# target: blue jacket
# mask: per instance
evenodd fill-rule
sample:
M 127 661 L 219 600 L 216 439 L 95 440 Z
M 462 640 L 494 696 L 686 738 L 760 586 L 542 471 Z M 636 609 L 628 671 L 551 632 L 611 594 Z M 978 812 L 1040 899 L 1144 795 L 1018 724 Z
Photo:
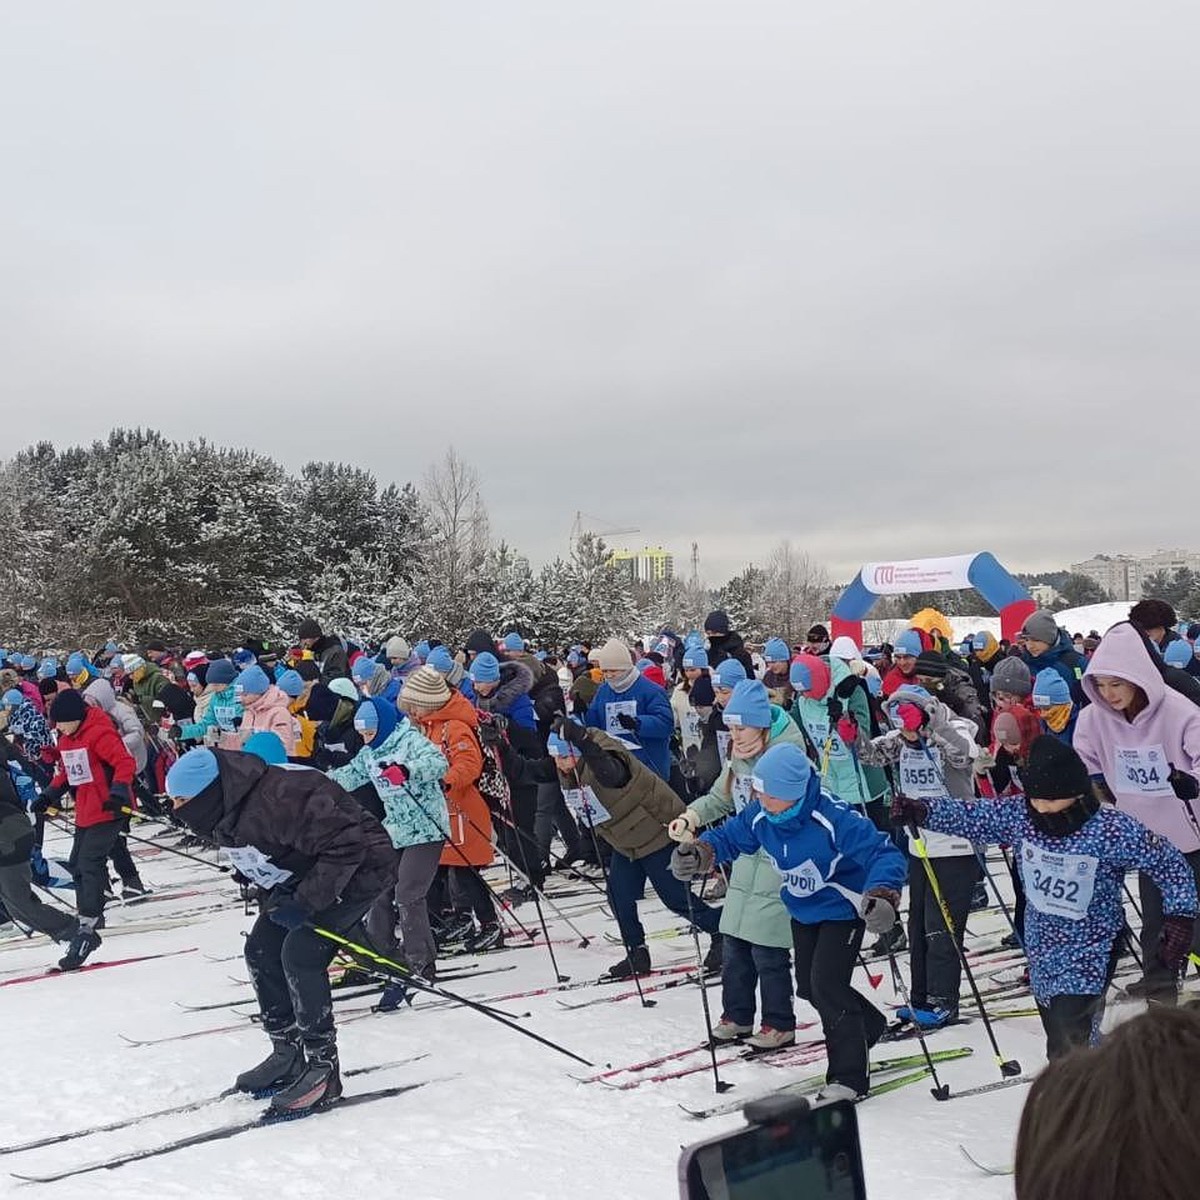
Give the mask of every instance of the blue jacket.
M 584 722 L 586 726 L 599 729 L 623 741 L 629 746 L 635 758 L 664 780 L 669 779 L 671 766 L 670 741 L 674 733 L 674 716 L 668 695 L 662 688 L 639 674 L 635 682 L 623 692 L 617 692 L 607 681 L 601 684 L 587 710 Z M 630 702 L 636 702 L 637 731 L 626 731 L 616 721 L 616 714 L 622 710 L 618 707 L 608 708 Z
M 1072 699 L 1077 707 L 1088 702 L 1082 690 L 1082 677 L 1087 665 L 1086 659 L 1076 651 L 1067 631 L 1060 629 L 1058 642 L 1043 654 L 1035 657 L 1024 651 L 1021 656 L 1035 678 L 1040 670 L 1051 668 L 1060 674 L 1069 687 Z
M 235 721 L 244 715 L 244 708 L 236 696 L 234 685 L 231 684 L 220 692 L 216 693 L 199 721 L 182 723 L 179 727 L 181 739 L 198 741 L 203 739 L 208 729 L 217 728 L 223 733 L 235 731 Z
M 795 814 L 782 824 L 769 821 L 757 798 L 715 830 L 702 834 L 700 839 L 712 845 L 719 863 L 762 849 L 784 877 L 780 897 L 794 922 L 811 925 L 827 921 L 859 920 L 865 891 L 881 886 L 900 892 L 907 876 L 907 863 L 892 841 L 876 829 L 871 820 L 822 789 L 816 772 L 810 776 L 807 794 Z
M 1001 843 L 1013 846 L 1027 896 L 1024 932 L 1033 994 L 1040 1003 L 1059 995 L 1099 995 L 1106 989 L 1113 944 L 1125 927 L 1122 882 L 1128 870 L 1147 873 L 1162 893 L 1164 915 L 1193 915 L 1197 908 L 1196 880 L 1185 858 L 1168 840 L 1150 832 L 1133 817 L 1104 805 L 1072 835 L 1052 838 L 1038 831 L 1029 818 L 1023 799 L 972 802 L 933 799 L 928 802 L 927 828 L 960 835 L 976 843 Z

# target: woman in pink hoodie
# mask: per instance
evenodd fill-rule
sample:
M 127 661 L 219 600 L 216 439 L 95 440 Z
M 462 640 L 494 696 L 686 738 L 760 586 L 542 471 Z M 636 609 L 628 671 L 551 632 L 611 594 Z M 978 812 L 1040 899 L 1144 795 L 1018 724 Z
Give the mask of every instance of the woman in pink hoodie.
M 1182 850 L 1200 881 L 1200 707 L 1166 684 L 1154 651 L 1141 633 L 1129 623 L 1120 623 L 1105 635 L 1086 669 L 1081 686 L 1091 703 L 1080 712 L 1073 744 L 1095 782 L 1107 790 L 1117 807 Z M 1143 961 L 1152 964 L 1162 921 L 1161 895 L 1149 878 L 1139 875 L 1143 922 L 1142 937 Z M 1172 1003 L 1176 995 L 1176 980 L 1153 969 L 1128 991 Z M 1192 951 L 1200 950 L 1200 937 Z
M 290 699 L 283 691 L 271 683 L 265 671 L 257 663 L 242 671 L 234 681 L 235 696 L 244 708 L 239 732 L 244 743 L 247 737 L 256 732 L 271 732 L 279 735 L 289 758 L 294 756 L 299 734 L 299 724 L 289 708 Z

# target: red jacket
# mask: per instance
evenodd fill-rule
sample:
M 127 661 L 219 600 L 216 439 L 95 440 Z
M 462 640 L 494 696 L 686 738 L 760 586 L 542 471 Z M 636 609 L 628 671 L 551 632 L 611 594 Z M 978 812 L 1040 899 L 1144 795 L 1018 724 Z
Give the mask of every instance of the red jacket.
M 887 698 L 900 688 L 906 686 L 916 686 L 918 682 L 915 675 L 905 675 L 894 665 L 883 678 L 881 691 L 884 697 Z
M 55 749 L 56 760 L 52 787 L 69 786 L 75 800 L 75 825 L 82 828 L 118 819 L 119 814 L 104 809 L 103 805 L 108 800 L 110 784 L 117 783 L 131 784 L 136 772 L 135 762 L 125 746 L 111 718 L 99 708 L 88 705 L 84 719 L 73 735 L 60 732 Z

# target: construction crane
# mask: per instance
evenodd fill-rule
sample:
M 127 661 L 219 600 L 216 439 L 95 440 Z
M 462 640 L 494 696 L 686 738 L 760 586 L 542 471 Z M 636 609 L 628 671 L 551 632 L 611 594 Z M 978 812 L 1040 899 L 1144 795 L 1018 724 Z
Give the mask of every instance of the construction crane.
M 577 510 L 571 530 L 569 544 L 572 550 L 584 532 L 591 532 L 608 540 L 613 537 L 640 532 L 639 527 L 617 527 L 608 522 Z

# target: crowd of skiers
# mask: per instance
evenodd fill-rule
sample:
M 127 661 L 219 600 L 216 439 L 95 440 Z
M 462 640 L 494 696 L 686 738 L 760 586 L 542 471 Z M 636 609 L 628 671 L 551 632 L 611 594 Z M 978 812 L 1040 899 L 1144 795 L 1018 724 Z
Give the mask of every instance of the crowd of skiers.
M 176 652 L 161 642 L 42 656 L 1 652 L 0 899 L 11 918 L 68 944 L 61 968 L 78 968 L 100 943 L 112 861 L 124 894 L 143 888 L 123 839 L 138 809 L 183 824 L 199 842 L 218 845 L 262 907 L 245 949 L 272 1054 L 238 1081 L 245 1090 L 276 1089 L 275 1106 L 296 1111 L 333 1100 L 341 1091 L 327 970 L 336 942 L 364 924 L 372 945 L 421 980 L 435 980 L 439 948 L 496 949 L 503 941 L 496 897 L 480 872 L 499 856 L 515 875 L 501 902 L 516 905 L 540 896 L 550 870 L 601 870 L 626 954 L 609 974 L 623 979 L 651 968 L 637 903 L 648 881 L 666 906 L 711 936 L 705 969 L 721 973 L 722 1009 L 713 1037 L 771 1050 L 795 1041 L 794 994 L 819 1012 L 829 1057 L 828 1095 L 860 1097 L 868 1090 L 868 1050 L 887 1028 L 884 1014 L 850 985 L 865 933 L 874 933 L 878 953 L 911 947 L 909 999 L 899 1018 L 928 1031 L 958 1019 L 962 939 L 986 869 L 986 844 L 1009 848 L 1018 903 L 1013 939 L 1024 946 L 1052 1057 L 1093 1037 L 1125 936 L 1124 873 L 1136 871 L 1143 913 L 1141 993 L 1170 1004 L 1194 941 L 1200 850 L 1200 671 L 1194 647 L 1200 626 L 1179 627 L 1170 605 L 1144 600 L 1106 634 L 1070 635 L 1048 611 L 1031 614 L 1013 646 L 982 632 L 954 644 L 948 619 L 928 609 L 890 643 L 867 649 L 816 624 L 798 646 L 773 637 L 752 651 L 719 610 L 695 633 L 534 651 L 519 633 L 473 632 L 460 647 L 395 637 L 361 648 L 305 620 L 286 649 L 251 641 L 230 651 Z M 45 821 L 71 819 L 75 917 L 39 900 L 31 885 L 47 883 L 41 843 Z M 383 1009 L 403 1003 L 408 985 L 397 979 L 382 996 Z M 906 883 L 909 891 L 907 935 L 896 923 Z

